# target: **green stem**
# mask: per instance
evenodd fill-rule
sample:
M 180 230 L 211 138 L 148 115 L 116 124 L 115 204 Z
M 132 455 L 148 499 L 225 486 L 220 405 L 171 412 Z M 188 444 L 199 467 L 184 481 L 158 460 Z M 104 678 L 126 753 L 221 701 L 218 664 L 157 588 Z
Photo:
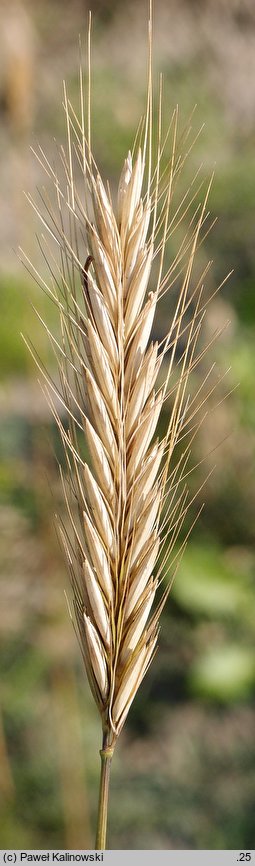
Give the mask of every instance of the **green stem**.
M 96 841 L 95 846 L 96 850 L 105 850 L 106 846 L 107 819 L 108 815 L 108 806 L 109 788 L 110 776 L 111 762 L 114 750 L 113 746 L 109 746 L 108 733 L 104 735 L 102 749 L 100 752 L 101 760 L 101 770 L 99 794 L 97 826 Z

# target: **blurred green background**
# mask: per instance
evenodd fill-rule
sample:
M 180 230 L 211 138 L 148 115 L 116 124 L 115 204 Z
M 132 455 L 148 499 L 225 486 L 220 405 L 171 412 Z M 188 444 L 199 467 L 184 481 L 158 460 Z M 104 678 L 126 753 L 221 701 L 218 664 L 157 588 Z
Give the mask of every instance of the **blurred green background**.
M 165 78 L 165 110 L 170 114 L 178 101 L 183 124 L 196 104 L 194 135 L 204 121 L 205 127 L 189 160 L 190 178 L 202 160 L 207 176 L 215 166 L 216 174 L 210 200 L 211 215 L 219 218 L 199 255 L 200 266 L 213 259 L 207 291 L 213 290 L 232 267 L 235 273 L 210 306 L 206 329 L 207 338 L 229 318 L 231 324 L 210 354 L 220 373 L 231 366 L 226 382 L 219 389 L 219 400 L 239 382 L 239 388 L 206 419 L 195 448 L 198 461 L 225 440 L 206 462 L 205 471 L 218 464 L 198 500 L 207 504 L 192 536 L 163 617 L 159 651 L 132 708 L 117 749 L 113 767 L 108 847 L 115 848 L 255 848 L 255 648 L 254 453 L 255 431 L 254 373 L 255 301 L 255 8 L 253 0 L 161 0 L 154 5 L 155 78 L 161 68 Z M 52 308 L 32 284 L 12 251 L 20 244 L 38 262 L 34 220 L 23 196 L 23 188 L 32 192 L 46 181 L 28 146 L 38 140 L 54 158 L 53 138 L 65 140 L 61 82 L 65 76 L 73 101 L 77 103 L 78 33 L 85 36 L 89 9 L 82 0 L 1 1 L 0 15 L 1 49 L 0 74 L 0 251 L 1 255 L 0 336 L 0 491 L 1 629 L 0 780 L 0 847 L 68 848 L 93 847 L 99 770 L 100 725 L 83 672 L 79 651 L 67 614 L 64 592 L 68 583 L 53 526 L 54 500 L 62 504 L 54 453 L 58 448 L 57 435 L 37 382 L 37 372 L 18 333 L 24 329 L 47 359 L 47 344 L 30 305 L 31 299 L 51 322 Z M 93 0 L 93 142 L 100 169 L 114 188 L 145 102 L 147 40 L 147 3 Z M 204 478 L 198 469 L 196 483 Z

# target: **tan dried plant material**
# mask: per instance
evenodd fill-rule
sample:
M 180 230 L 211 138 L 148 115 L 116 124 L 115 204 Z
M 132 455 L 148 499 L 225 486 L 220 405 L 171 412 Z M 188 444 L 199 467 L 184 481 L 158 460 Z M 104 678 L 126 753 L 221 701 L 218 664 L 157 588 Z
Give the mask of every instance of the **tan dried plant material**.
M 138 688 L 156 652 L 160 616 L 187 539 L 174 550 L 190 504 L 185 480 L 190 471 L 190 447 L 201 422 L 200 412 L 213 388 L 208 382 L 211 369 L 204 377 L 196 395 L 190 398 L 188 384 L 191 373 L 204 357 L 207 347 L 201 347 L 200 333 L 206 307 L 203 288 L 207 267 L 198 279 L 193 267 L 196 250 L 209 229 L 208 201 L 211 179 L 204 191 L 198 171 L 178 200 L 175 193 L 193 142 L 190 124 L 179 134 L 178 110 L 174 111 L 166 131 L 162 132 L 162 78 L 157 99 L 157 119 L 155 128 L 150 58 L 146 113 L 139 126 L 133 149 L 126 156 L 120 177 L 116 206 L 110 188 L 101 176 L 91 148 L 90 89 L 88 100 L 88 123 L 82 67 L 80 71 L 80 112 L 77 116 L 64 87 L 64 106 L 67 128 L 67 148 L 59 150 L 59 170 L 52 166 L 40 146 L 37 155 L 52 186 L 52 197 L 43 197 L 43 210 L 30 200 L 43 225 L 42 250 L 48 266 L 48 277 L 40 274 L 25 256 L 27 267 L 58 309 L 61 335 L 57 338 L 45 324 L 58 364 L 59 376 L 56 383 L 41 364 L 31 343 L 30 348 L 43 374 L 45 391 L 62 438 L 67 468 L 61 475 L 71 531 L 60 519 L 59 524 L 73 591 L 73 618 L 92 691 L 102 719 L 105 746 L 112 751 Z M 176 292 L 176 305 L 160 344 L 151 334 L 161 298 L 169 292 Z M 184 223 L 188 228 L 183 234 L 178 252 L 172 257 L 167 242 Z M 156 437 L 158 421 L 164 407 L 169 416 L 160 438 Z

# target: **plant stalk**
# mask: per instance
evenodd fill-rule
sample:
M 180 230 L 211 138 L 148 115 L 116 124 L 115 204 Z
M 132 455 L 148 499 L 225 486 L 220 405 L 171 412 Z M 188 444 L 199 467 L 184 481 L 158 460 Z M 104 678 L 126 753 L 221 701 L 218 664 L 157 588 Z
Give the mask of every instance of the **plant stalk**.
M 101 769 L 99 794 L 97 824 L 96 841 L 95 846 L 96 850 L 106 850 L 106 845 L 107 821 L 108 815 L 108 808 L 109 788 L 111 764 L 114 749 L 113 745 L 109 745 L 108 732 L 103 737 L 102 749 L 100 750 L 101 762 Z

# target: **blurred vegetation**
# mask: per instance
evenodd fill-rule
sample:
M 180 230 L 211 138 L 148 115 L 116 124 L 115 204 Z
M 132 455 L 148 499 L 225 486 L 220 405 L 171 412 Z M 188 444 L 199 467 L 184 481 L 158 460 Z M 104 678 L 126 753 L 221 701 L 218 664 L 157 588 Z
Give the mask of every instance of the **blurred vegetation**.
M 232 267 L 235 273 L 210 305 L 206 339 L 229 318 L 231 324 L 213 351 L 219 374 L 232 367 L 219 390 L 219 401 L 239 382 L 239 388 L 206 419 L 195 448 L 195 460 L 206 459 L 190 486 L 201 484 L 206 470 L 217 464 L 196 504 L 207 502 L 184 555 L 163 619 L 159 651 L 133 707 L 117 751 L 113 769 L 109 843 L 112 848 L 255 848 L 254 814 L 255 800 L 255 647 L 254 453 L 255 431 L 254 370 L 255 301 L 254 188 L 255 166 L 254 81 L 247 69 L 255 41 L 255 15 L 252 1 L 226 3 L 165 2 L 155 5 L 155 64 L 164 69 L 165 99 L 170 112 L 178 101 L 182 125 L 197 104 L 193 121 L 194 135 L 206 123 L 189 159 L 190 177 L 203 159 L 205 175 L 209 176 L 216 161 L 216 173 L 210 200 L 211 216 L 219 218 L 200 253 L 201 270 L 208 259 L 213 260 L 207 291 L 212 292 Z M 36 4 L 15 2 L 24 47 L 31 46 L 31 64 L 24 69 L 24 87 L 32 90 L 28 103 L 19 84 L 19 111 L 8 66 L 8 4 L 0 10 L 6 49 L 0 73 L 2 177 L 1 232 L 0 399 L 2 416 L 0 439 L 1 674 L 0 751 L 1 847 L 92 847 L 97 798 L 100 728 L 67 614 L 63 590 L 68 588 L 65 571 L 52 524 L 56 501 L 61 509 L 61 495 L 54 453 L 59 455 L 58 438 L 37 383 L 34 366 L 20 337 L 20 330 L 31 336 L 42 358 L 49 359 L 46 337 L 29 302 L 36 305 L 54 328 L 54 309 L 16 264 L 8 249 L 21 243 L 35 261 L 34 225 L 21 197 L 22 186 L 33 190 L 44 181 L 28 153 L 28 143 L 38 136 L 51 156 L 51 137 L 64 138 L 64 118 L 60 108 L 62 75 L 67 77 L 70 95 L 77 105 L 77 34 L 84 31 L 84 3 L 60 4 L 41 1 Z M 93 135 L 97 161 L 114 188 L 143 107 L 146 51 L 145 3 L 137 3 L 129 7 L 98 0 L 90 5 L 95 13 L 93 60 Z M 170 312 L 162 306 L 159 330 Z

